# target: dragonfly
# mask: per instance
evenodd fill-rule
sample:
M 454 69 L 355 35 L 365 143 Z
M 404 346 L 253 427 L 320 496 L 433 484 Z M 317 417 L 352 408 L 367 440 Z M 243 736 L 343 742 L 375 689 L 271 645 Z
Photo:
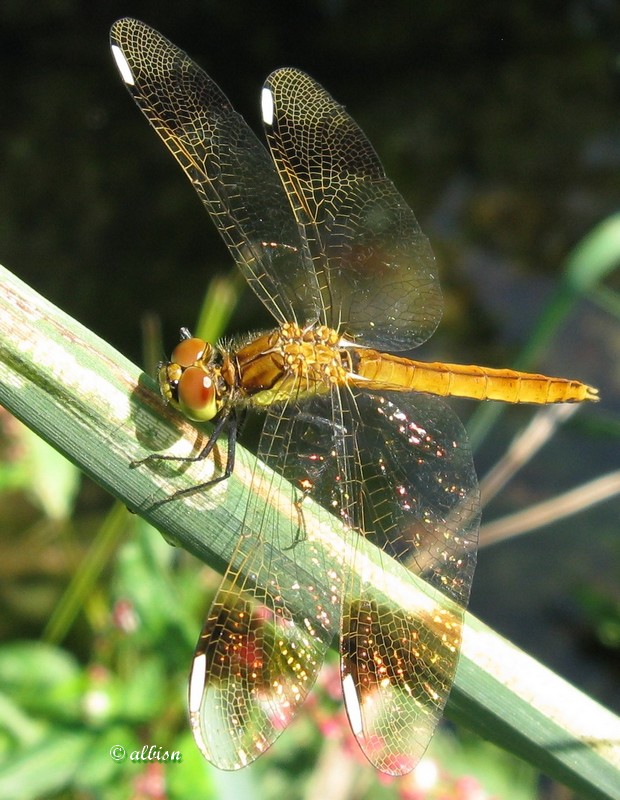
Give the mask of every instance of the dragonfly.
M 434 255 L 409 206 L 388 178 L 372 145 L 347 112 L 315 81 L 297 68 L 281 68 L 269 75 L 262 91 L 262 118 L 269 149 L 264 146 L 214 82 L 186 53 L 141 21 L 125 18 L 112 25 L 111 46 L 121 77 L 137 105 L 185 172 L 251 288 L 276 320 L 273 330 L 229 342 L 208 343 L 183 330 L 169 361 L 159 366 L 159 383 L 165 401 L 194 421 L 214 423 L 208 444 L 194 460 L 208 456 L 220 436 L 228 434 L 227 463 L 222 473 L 200 489 L 232 475 L 239 417 L 248 410 L 265 414 L 256 456 L 266 469 L 256 466 L 232 558 L 198 639 L 189 679 L 189 720 L 198 747 L 211 764 L 230 771 L 246 766 L 266 751 L 291 721 L 314 684 L 328 648 L 338 638 L 343 695 L 351 728 L 364 754 L 380 771 L 401 776 L 416 767 L 441 717 L 455 676 L 465 613 L 475 565 L 480 508 L 476 475 L 465 430 L 442 396 L 535 403 L 576 402 L 597 399 L 597 390 L 580 382 L 509 370 L 414 361 L 397 354 L 426 342 L 440 322 L 442 303 Z M 266 498 L 277 491 L 290 511 L 283 526 Z M 309 511 L 317 507 L 338 528 L 338 536 L 326 546 L 322 518 Z M 144 461 L 174 457 L 155 453 Z

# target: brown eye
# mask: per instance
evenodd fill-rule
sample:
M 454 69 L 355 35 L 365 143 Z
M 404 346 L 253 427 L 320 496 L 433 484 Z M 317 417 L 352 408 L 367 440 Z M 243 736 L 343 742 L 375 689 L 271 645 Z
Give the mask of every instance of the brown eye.
M 199 367 L 189 366 L 183 373 L 179 380 L 177 390 L 179 407 L 188 418 L 197 421 L 210 421 L 217 413 L 216 391 L 212 379 Z
M 193 365 L 204 358 L 206 352 L 211 350 L 210 345 L 203 340 L 198 338 L 189 338 L 181 341 L 174 349 L 171 356 L 171 361 L 182 367 L 189 367 Z

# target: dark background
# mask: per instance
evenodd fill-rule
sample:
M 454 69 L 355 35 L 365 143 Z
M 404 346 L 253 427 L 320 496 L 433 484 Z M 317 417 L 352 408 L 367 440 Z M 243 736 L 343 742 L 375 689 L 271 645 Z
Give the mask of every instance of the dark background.
M 444 323 L 420 356 L 508 366 L 520 349 L 553 290 L 568 252 L 593 226 L 618 209 L 620 198 L 620 11 L 617 2 L 418 2 L 253 2 L 97 3 L 56 0 L 26 5 L 15 0 L 0 4 L 0 262 L 135 360 L 141 359 L 141 316 L 150 310 L 161 316 L 165 341 L 173 342 L 180 324 L 193 325 L 209 276 L 231 269 L 231 260 L 182 173 L 134 107 L 117 74 L 108 49 L 109 25 L 124 14 L 143 19 L 185 50 L 215 78 L 251 125 L 257 127 L 259 90 L 265 76 L 277 66 L 298 65 L 319 80 L 347 108 L 372 140 L 389 174 L 417 214 L 438 256 L 446 300 Z M 617 708 L 618 658 L 599 654 L 573 598 L 584 582 L 616 595 L 620 568 L 617 499 L 532 536 L 482 552 L 471 610 L 547 663 Z M 536 367 L 547 372 L 581 378 L 602 388 L 604 402 L 578 419 L 601 420 L 617 414 L 620 391 L 618 323 L 584 300 Z M 618 467 L 618 442 L 574 424 L 560 434 L 492 506 L 488 517 L 523 507 Z M 513 409 L 476 457 L 481 474 L 503 452 L 515 429 L 530 418 L 528 409 Z M 244 330 L 270 324 L 257 301 L 245 294 L 236 324 Z M 466 419 L 473 405 L 458 406 Z

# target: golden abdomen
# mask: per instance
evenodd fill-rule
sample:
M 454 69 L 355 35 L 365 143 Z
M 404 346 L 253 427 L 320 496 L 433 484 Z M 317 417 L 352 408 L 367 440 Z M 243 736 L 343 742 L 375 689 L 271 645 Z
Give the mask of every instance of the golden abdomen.
M 389 388 L 396 390 L 426 392 L 442 396 L 455 396 L 483 400 L 498 400 L 515 403 L 532 403 L 543 404 L 563 402 L 576 402 L 598 399 L 598 390 L 578 381 L 516 371 L 508 369 L 497 369 L 435 362 L 429 363 L 415 361 L 371 350 L 353 348 L 351 352 L 356 374 L 349 377 L 349 382 L 356 387 L 377 391 Z

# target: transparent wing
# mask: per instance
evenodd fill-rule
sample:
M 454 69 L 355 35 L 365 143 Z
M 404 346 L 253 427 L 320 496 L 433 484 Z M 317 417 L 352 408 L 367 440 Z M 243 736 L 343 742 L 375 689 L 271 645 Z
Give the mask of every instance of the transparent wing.
M 441 716 L 453 682 L 459 651 L 463 619 L 474 571 L 479 517 L 478 487 L 468 442 L 461 424 L 451 410 L 436 398 L 389 393 L 379 396 L 334 391 L 332 400 L 312 400 L 291 426 L 299 459 L 285 461 L 287 477 L 306 486 L 309 495 L 338 516 L 348 529 L 349 545 L 340 559 L 334 562 L 344 589 L 341 636 L 341 671 L 344 694 L 351 726 L 365 755 L 381 771 L 401 775 L 413 769 L 424 752 Z M 377 545 L 374 559 L 360 544 L 361 536 Z
M 432 334 L 441 318 L 442 304 L 435 262 L 428 240 L 421 231 L 412 211 L 385 175 L 382 165 L 367 138 L 348 114 L 318 83 L 296 69 L 284 68 L 270 74 L 263 90 L 263 118 L 271 151 L 298 222 L 303 228 L 321 289 L 323 306 L 322 322 L 352 336 L 359 342 L 383 349 L 400 350 L 417 346 Z
M 279 322 L 295 320 L 301 324 L 316 320 L 320 302 L 317 283 L 280 181 L 268 152 L 212 79 L 180 49 L 143 22 L 127 18 L 116 21 L 111 30 L 111 46 L 124 81 L 136 103 L 187 175 L 251 287 Z
M 474 571 L 479 521 L 479 501 L 477 480 L 465 431 L 454 413 L 435 397 L 387 393 L 380 397 L 365 395 L 344 398 L 364 422 L 356 431 L 357 450 L 345 483 L 357 487 L 358 502 L 350 508 L 351 525 L 406 569 L 398 575 L 389 561 L 382 560 L 388 584 L 378 592 L 374 571 L 368 571 L 358 548 L 351 569 L 347 571 L 342 616 L 341 671 L 347 711 L 356 737 L 369 760 L 384 772 L 399 775 L 413 769 L 426 749 L 445 706 L 454 679 L 460 647 L 462 625 Z M 419 576 L 436 592 L 428 591 L 410 576 Z
M 298 410 L 292 406 L 267 416 L 259 447 L 259 458 L 281 474 L 256 466 L 241 536 L 222 585 L 217 593 L 197 645 L 190 678 L 190 720 L 196 741 L 206 758 L 218 767 L 229 770 L 241 768 L 262 754 L 288 725 L 316 680 L 326 651 L 339 630 L 343 574 L 333 568 L 339 557 L 306 529 L 301 502 L 305 489 L 291 485 L 280 475 L 299 474 L 296 438 Z M 318 434 L 330 437 L 332 429 L 324 427 Z

